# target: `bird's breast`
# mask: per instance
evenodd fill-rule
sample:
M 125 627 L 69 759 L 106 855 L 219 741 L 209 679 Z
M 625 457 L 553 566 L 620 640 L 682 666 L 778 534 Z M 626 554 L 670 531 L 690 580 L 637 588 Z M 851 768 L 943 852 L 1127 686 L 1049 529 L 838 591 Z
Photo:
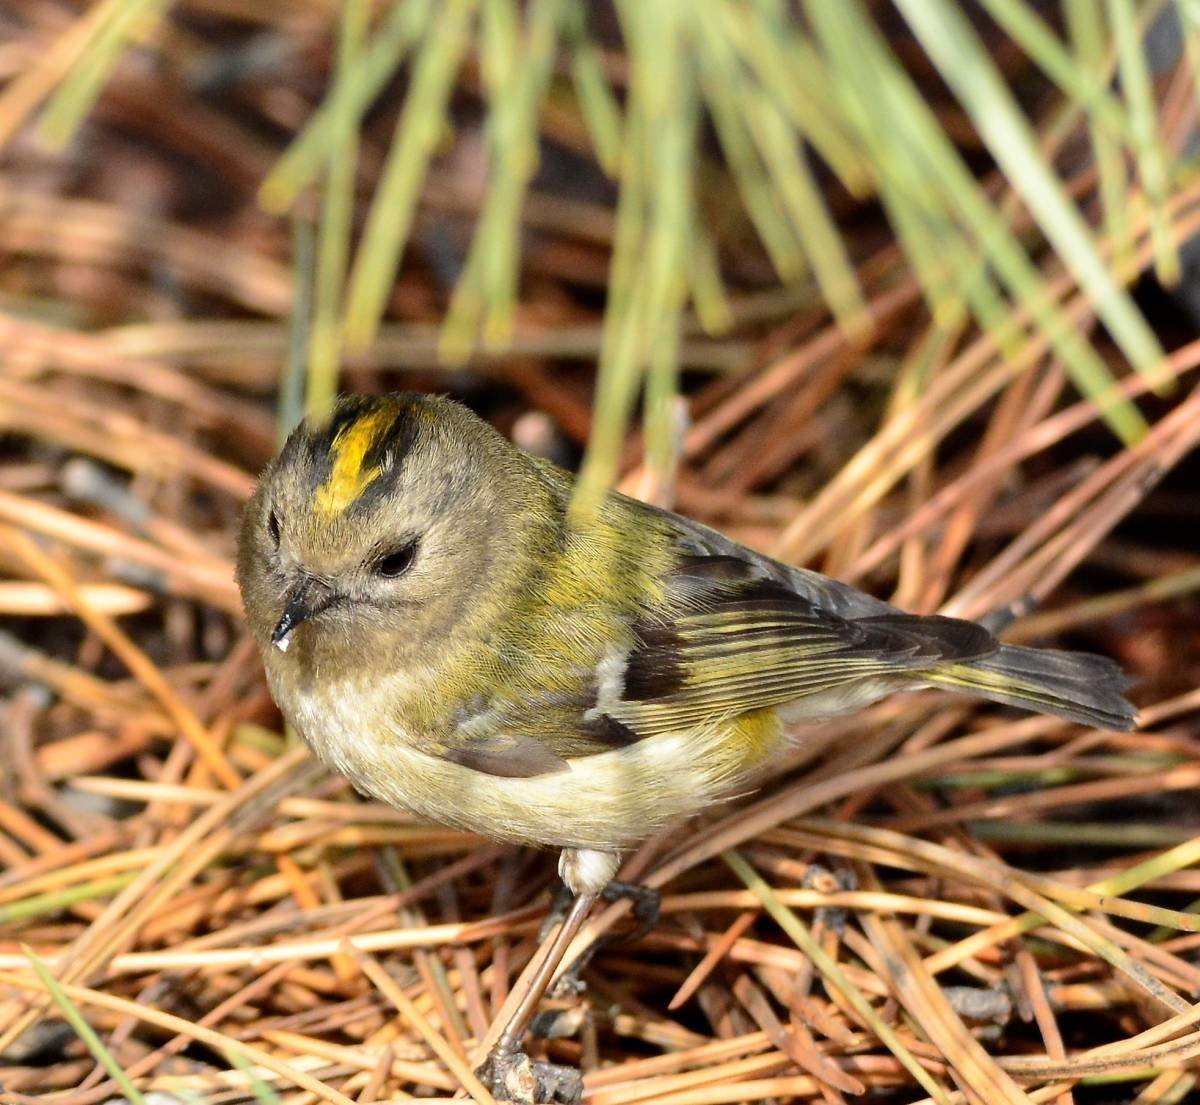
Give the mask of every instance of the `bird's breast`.
M 437 742 L 424 733 L 405 731 L 394 707 L 395 688 L 323 680 L 319 690 L 275 690 L 284 713 L 325 765 L 347 776 L 360 791 L 437 823 L 505 841 L 538 846 L 624 850 L 646 837 L 671 819 L 697 811 L 734 788 L 745 778 L 747 733 L 716 725 L 695 731 L 657 734 L 623 748 L 568 759 L 566 769 L 522 778 L 492 775 L 437 754 Z M 781 734 L 777 721 L 764 714 L 753 725 L 756 761 Z

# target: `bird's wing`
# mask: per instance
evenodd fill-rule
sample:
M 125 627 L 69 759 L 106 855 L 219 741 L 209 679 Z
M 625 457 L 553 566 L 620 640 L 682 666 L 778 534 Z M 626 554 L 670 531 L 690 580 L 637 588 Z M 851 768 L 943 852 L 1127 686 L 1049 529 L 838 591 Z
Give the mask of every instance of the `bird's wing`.
M 598 697 L 590 673 L 580 673 L 577 689 L 567 692 L 535 686 L 512 687 L 494 695 L 474 714 L 463 716 L 454 728 L 442 734 L 436 751 L 444 758 L 493 776 L 528 777 L 567 770 L 567 760 L 626 747 L 640 740 L 642 735 L 607 713 L 593 709 Z
M 819 604 L 820 593 L 798 591 L 789 578 L 766 572 L 759 560 L 741 555 L 685 554 L 667 581 L 667 602 L 634 626 L 636 642 L 625 657 L 618 686 L 610 686 L 596 705 L 644 736 L 736 716 L 859 682 L 986 656 L 999 647 L 990 634 L 974 624 L 953 619 L 907 615 L 813 573 L 815 586 L 834 585 L 833 603 Z M 846 617 L 828 608 L 832 605 L 865 609 L 863 615 Z
M 629 500 L 634 509 L 650 516 L 671 529 L 680 557 L 701 560 L 711 557 L 728 559 L 727 573 L 732 581 L 739 579 L 746 582 L 762 579 L 772 580 L 806 601 L 817 611 L 848 619 L 903 614 L 899 609 L 850 585 L 813 571 L 788 565 L 750 549 L 715 530 L 691 519 L 651 505 Z
M 647 513 L 648 531 L 672 534 L 674 567 L 661 582 L 662 593 L 634 611 L 612 611 L 612 622 L 595 631 L 595 663 L 564 670 L 562 660 L 519 663 L 511 678 L 500 679 L 469 708 L 457 708 L 453 722 L 435 738 L 441 756 L 488 774 L 526 777 L 565 770 L 571 760 L 624 747 L 658 734 L 704 726 L 857 682 L 990 655 L 999 645 L 985 629 L 955 619 L 910 616 L 847 585 L 764 557 L 695 522 L 625 499 L 629 511 Z M 580 635 L 582 623 L 566 610 L 564 624 L 543 626 L 543 636 Z

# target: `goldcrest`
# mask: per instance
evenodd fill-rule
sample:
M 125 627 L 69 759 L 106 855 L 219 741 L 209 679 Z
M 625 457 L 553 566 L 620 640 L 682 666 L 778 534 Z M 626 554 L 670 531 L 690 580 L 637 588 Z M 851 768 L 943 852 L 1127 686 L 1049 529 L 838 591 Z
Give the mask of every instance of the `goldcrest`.
M 374 797 L 439 823 L 515 843 L 564 849 L 559 871 L 573 892 L 593 896 L 613 877 L 620 854 L 665 824 L 750 785 L 787 748 L 794 724 L 857 710 L 895 691 L 934 686 L 1110 729 L 1129 729 L 1135 719 L 1119 666 L 1098 656 L 1001 644 L 979 624 L 937 616 L 912 616 L 838 581 L 774 561 L 688 519 L 612 492 L 589 524 L 578 528 L 568 519 L 573 477 L 549 462 L 523 453 L 464 407 L 445 398 L 401 394 L 343 397 L 326 420 L 298 427 L 264 474 L 244 514 L 237 576 L 274 699 L 322 762 Z

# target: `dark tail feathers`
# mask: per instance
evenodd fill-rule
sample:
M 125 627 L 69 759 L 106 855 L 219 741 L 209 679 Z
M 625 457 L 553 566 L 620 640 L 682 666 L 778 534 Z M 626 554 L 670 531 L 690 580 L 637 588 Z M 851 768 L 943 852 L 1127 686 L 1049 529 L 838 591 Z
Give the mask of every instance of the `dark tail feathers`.
M 995 652 L 978 660 L 946 666 L 929 672 L 927 680 L 934 685 L 977 695 L 993 701 L 1064 718 L 1074 722 L 1112 730 L 1131 730 L 1134 725 L 1137 709 L 1121 695 L 1130 683 L 1121 668 L 1113 661 L 1092 654 L 1003 645 Z

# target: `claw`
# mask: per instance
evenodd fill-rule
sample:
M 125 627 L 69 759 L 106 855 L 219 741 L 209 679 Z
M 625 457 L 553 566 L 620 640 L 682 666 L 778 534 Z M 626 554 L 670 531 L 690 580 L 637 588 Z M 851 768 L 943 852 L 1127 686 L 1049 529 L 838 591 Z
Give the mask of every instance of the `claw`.
M 632 901 L 634 918 L 639 922 L 639 927 L 628 935 L 625 939 L 631 942 L 641 939 L 657 924 L 661 913 L 661 894 L 655 889 L 638 884 L 622 882 L 614 880 L 607 885 L 602 894 L 604 900 L 611 903 L 625 897 Z
M 581 1073 L 573 1068 L 532 1060 L 525 1053 L 496 1050 L 477 1071 L 477 1075 L 498 1101 L 510 1102 L 514 1105 L 579 1105 L 583 1090 Z

